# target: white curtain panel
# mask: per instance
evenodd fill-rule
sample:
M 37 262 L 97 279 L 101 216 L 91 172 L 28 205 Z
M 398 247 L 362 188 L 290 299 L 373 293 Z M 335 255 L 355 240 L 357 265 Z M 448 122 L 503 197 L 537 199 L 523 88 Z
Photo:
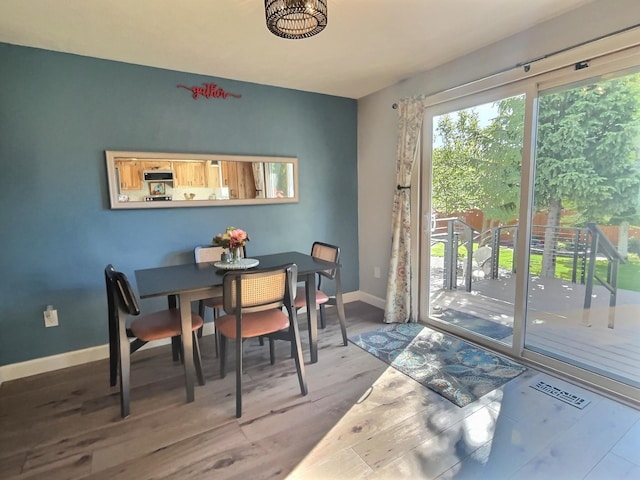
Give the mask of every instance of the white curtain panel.
M 419 149 L 420 135 L 424 117 L 425 107 L 421 99 L 406 99 L 399 102 L 398 109 L 399 122 L 398 129 L 397 168 L 397 188 L 394 195 L 392 222 L 392 247 L 384 319 L 384 323 L 404 323 L 418 321 L 413 316 L 411 310 L 411 284 L 412 278 L 410 253 L 411 249 L 410 209 L 411 193 L 410 188 L 412 171 Z
M 265 183 L 264 179 L 265 175 L 264 170 L 264 162 L 252 162 L 252 167 L 253 171 L 256 194 L 256 198 L 265 198 Z

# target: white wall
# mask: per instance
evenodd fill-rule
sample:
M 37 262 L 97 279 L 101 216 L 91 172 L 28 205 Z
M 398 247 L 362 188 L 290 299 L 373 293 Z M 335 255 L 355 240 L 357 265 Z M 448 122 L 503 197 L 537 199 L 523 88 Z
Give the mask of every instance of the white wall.
M 418 95 L 435 93 L 476 80 L 540 57 L 633 26 L 640 24 L 640 2 L 636 0 L 598 0 L 581 8 L 432 70 L 417 75 L 366 97 L 358 101 L 358 188 L 359 220 L 359 283 L 361 293 L 380 299 L 385 299 L 391 241 L 391 219 L 392 201 L 395 188 L 395 173 L 397 110 L 392 109 L 392 104 L 402 98 Z M 374 267 L 380 267 L 380 278 L 374 278 Z M 433 48 L 447 48 L 441 44 Z

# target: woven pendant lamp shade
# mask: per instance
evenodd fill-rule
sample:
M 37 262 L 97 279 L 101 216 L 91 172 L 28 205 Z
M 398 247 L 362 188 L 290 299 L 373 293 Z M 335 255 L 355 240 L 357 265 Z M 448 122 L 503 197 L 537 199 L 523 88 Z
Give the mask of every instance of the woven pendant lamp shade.
M 265 0 L 266 23 L 269 30 L 274 34 L 280 37 L 290 39 L 299 39 L 311 37 L 322 31 L 327 26 L 327 0 Z

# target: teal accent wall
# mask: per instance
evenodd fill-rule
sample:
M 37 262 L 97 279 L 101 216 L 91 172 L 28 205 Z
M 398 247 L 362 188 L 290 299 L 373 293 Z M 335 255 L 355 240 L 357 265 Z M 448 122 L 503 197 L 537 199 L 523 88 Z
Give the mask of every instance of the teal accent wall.
M 127 274 L 135 287 L 134 269 L 192 262 L 194 245 L 210 243 L 212 236 L 232 224 L 250 233 L 249 253 L 256 255 L 288 250 L 309 251 L 314 239 L 341 245 L 343 254 L 343 285 L 346 292 L 358 290 L 357 179 L 357 104 L 355 100 L 15 46 L 0 43 L 0 273 L 0 366 L 108 343 L 107 310 L 103 272 L 109 262 Z M 109 210 L 104 150 L 119 150 L 295 156 L 299 159 L 300 203 L 279 205 L 183 208 L 142 210 Z M 197 85 L 211 81 L 229 91 L 241 94 L 242 99 L 192 99 L 190 92 L 176 85 Z M 48 303 L 58 310 L 60 327 L 45 328 L 42 313 Z M 141 301 L 143 312 L 166 306 L 164 298 Z

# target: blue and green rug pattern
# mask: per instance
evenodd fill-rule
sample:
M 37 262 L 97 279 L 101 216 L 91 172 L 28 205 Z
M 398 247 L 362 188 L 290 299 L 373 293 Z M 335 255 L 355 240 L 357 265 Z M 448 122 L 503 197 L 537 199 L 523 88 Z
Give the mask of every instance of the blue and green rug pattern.
M 427 328 L 415 323 L 408 324 L 391 324 L 369 332 L 349 337 L 351 342 L 367 351 L 408 376 L 441 395 L 460 407 L 467 405 L 526 371 L 526 367 L 494 353 L 461 340 L 453 336 Z

